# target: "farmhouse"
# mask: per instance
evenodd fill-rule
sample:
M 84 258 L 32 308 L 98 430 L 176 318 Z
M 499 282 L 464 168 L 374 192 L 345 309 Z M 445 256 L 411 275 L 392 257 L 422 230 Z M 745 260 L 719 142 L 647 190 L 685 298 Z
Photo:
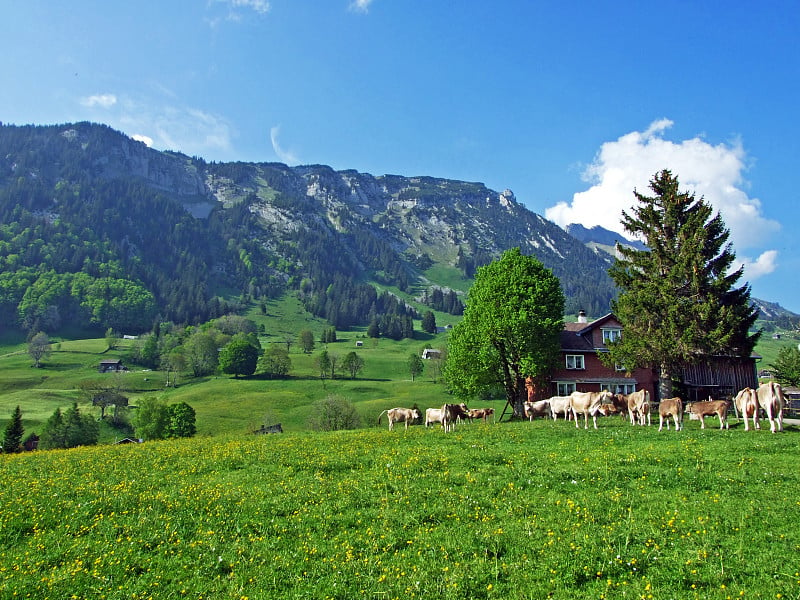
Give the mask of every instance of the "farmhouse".
M 435 349 L 431 349 L 427 348 L 422 351 L 422 359 L 437 359 L 441 358 L 441 350 Z
M 589 323 L 584 312 L 580 311 L 576 322 L 565 323 L 560 340 L 561 346 L 559 364 L 550 377 L 550 388 L 543 393 L 543 397 L 568 395 L 575 391 L 599 391 L 606 388 L 613 393 L 627 394 L 643 389 L 648 391 L 653 400 L 658 400 L 658 373 L 652 369 L 641 368 L 629 373 L 621 367 L 609 367 L 600 362 L 600 356 L 609 350 L 607 344 L 620 338 L 623 333 L 623 327 L 612 312 Z M 758 387 L 755 363 L 758 357 L 754 355 L 749 357 L 711 356 L 698 364 L 684 366 L 680 373 L 682 384 L 674 391 L 686 401 L 704 400 L 711 396 L 715 398 L 731 398 L 743 387 Z

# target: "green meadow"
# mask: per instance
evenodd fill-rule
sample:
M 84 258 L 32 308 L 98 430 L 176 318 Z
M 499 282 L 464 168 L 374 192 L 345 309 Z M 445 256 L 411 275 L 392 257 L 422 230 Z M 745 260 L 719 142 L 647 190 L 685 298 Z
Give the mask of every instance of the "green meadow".
M 424 598 L 460 599 L 621 598 L 800 598 L 800 471 L 797 467 L 798 430 L 791 425 L 784 434 L 700 428 L 691 421 L 681 433 L 627 425 L 622 419 L 606 418 L 597 430 L 576 429 L 572 423 L 547 421 L 463 424 L 452 433 L 415 426 L 390 432 L 384 427 L 332 433 L 293 432 L 262 436 L 233 435 L 0 456 L 0 594 L 1 598 L 97 599 Z

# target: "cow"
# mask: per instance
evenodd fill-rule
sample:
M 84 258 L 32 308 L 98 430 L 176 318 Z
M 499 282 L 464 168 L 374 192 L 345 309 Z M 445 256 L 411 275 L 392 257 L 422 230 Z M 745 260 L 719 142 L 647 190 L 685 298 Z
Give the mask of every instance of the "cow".
M 426 409 L 426 413 L 425 424 L 426 428 L 435 423 L 441 423 L 443 427 L 445 427 L 446 415 L 446 407 L 457 407 L 449 409 L 452 415 L 452 421 L 451 428 L 454 427 L 456 422 L 461 419 L 465 419 L 470 418 L 468 414 L 469 410 L 464 403 L 460 404 L 446 404 L 440 408 L 430 408 Z
M 546 417 L 551 414 L 550 404 L 549 400 L 534 401 L 536 402 L 526 401 L 523 405 L 525 416 L 529 418 L 530 421 L 533 421 L 535 417 Z
M 627 397 L 623 394 L 617 393 L 612 396 L 610 405 L 605 405 L 604 409 L 604 413 L 606 416 L 611 414 L 618 413 L 623 418 L 628 418 L 629 413 Z
M 441 407 L 442 426 L 445 432 L 453 431 L 456 425 L 459 420 L 468 418 L 469 410 L 464 403 L 460 404 L 446 404 Z
M 488 417 L 493 417 L 495 411 L 494 408 L 481 408 L 479 409 L 470 409 L 467 411 L 469 420 L 476 419 L 482 419 L 485 423 Z
M 770 425 L 770 432 L 783 431 L 783 409 L 786 404 L 785 396 L 784 396 L 781 385 L 775 382 L 767 382 L 760 385 L 757 391 L 758 405 L 766 412 Z
M 728 429 L 727 413 L 730 406 L 730 402 L 726 400 L 714 400 L 709 397 L 709 401 L 688 402 L 684 410 L 699 419 L 701 423 L 701 429 L 705 429 L 704 421 L 704 417 L 717 415 L 720 421 L 720 429 Z
M 395 423 L 404 422 L 406 431 L 408 428 L 409 422 L 417 421 L 421 418 L 421 414 L 418 408 L 415 407 L 410 409 L 398 407 L 399 408 L 388 409 L 381 412 L 378 418 L 378 425 L 380 425 L 382 415 L 386 412 L 389 423 L 389 430 L 392 431 Z
M 559 414 L 564 414 L 565 420 L 569 420 L 570 416 L 570 396 L 554 396 L 548 399 L 553 420 L 557 420 Z
M 683 427 L 683 404 L 682 399 L 678 397 L 663 399 L 659 404 L 659 430 L 661 432 L 665 421 L 669 431 L 670 426 L 670 416 L 674 420 L 675 430 L 680 431 Z
M 740 417 L 744 419 L 745 431 L 749 431 L 749 419 L 752 418 L 754 429 L 760 429 L 759 414 L 759 405 L 757 391 L 749 387 L 745 387 L 744 389 L 740 390 L 734 399 L 734 405 L 739 413 Z
M 648 427 L 650 424 L 650 396 L 647 390 L 642 389 L 627 395 L 626 399 L 631 425 L 644 425 L 646 419 Z
M 576 428 L 579 427 L 577 419 L 580 412 L 584 415 L 585 429 L 588 429 L 588 414 L 593 417 L 594 428 L 597 429 L 597 415 L 602 404 L 611 404 L 611 398 L 614 396 L 607 390 L 603 390 L 599 392 L 573 392 L 570 397 L 569 405 L 575 420 Z

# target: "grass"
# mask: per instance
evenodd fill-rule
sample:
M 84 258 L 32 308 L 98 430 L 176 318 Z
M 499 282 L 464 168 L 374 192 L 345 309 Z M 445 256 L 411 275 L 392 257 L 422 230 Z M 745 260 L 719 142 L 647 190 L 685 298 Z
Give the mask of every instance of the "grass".
M 418 426 L 389 433 L 385 427 L 346 432 L 220 437 L 0 456 L 0 597 L 141 599 L 146 598 L 504 598 L 797 598 L 800 594 L 800 527 L 793 516 L 799 508 L 800 472 L 796 464 L 797 428 L 783 433 L 704 430 L 691 421 L 681 433 L 631 426 L 617 419 L 603 419 L 599 431 L 577 429 L 569 423 L 547 421 L 463 425 L 451 434 Z

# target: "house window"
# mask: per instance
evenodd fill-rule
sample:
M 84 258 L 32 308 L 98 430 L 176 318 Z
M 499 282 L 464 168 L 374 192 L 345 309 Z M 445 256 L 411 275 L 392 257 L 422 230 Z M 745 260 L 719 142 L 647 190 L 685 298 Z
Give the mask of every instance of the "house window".
M 602 329 L 602 333 L 603 343 L 606 344 L 618 341 L 621 337 L 621 329 Z
M 576 391 L 576 384 L 573 382 L 557 382 L 557 396 L 569 396 L 572 392 Z
M 626 371 L 626 369 L 624 365 L 617 363 L 615 363 L 615 370 L 619 372 Z
M 566 369 L 583 369 L 585 368 L 583 355 L 571 355 L 567 354 L 566 357 Z
M 626 395 L 635 392 L 635 384 L 617 384 L 614 388 L 614 393 L 618 393 Z

